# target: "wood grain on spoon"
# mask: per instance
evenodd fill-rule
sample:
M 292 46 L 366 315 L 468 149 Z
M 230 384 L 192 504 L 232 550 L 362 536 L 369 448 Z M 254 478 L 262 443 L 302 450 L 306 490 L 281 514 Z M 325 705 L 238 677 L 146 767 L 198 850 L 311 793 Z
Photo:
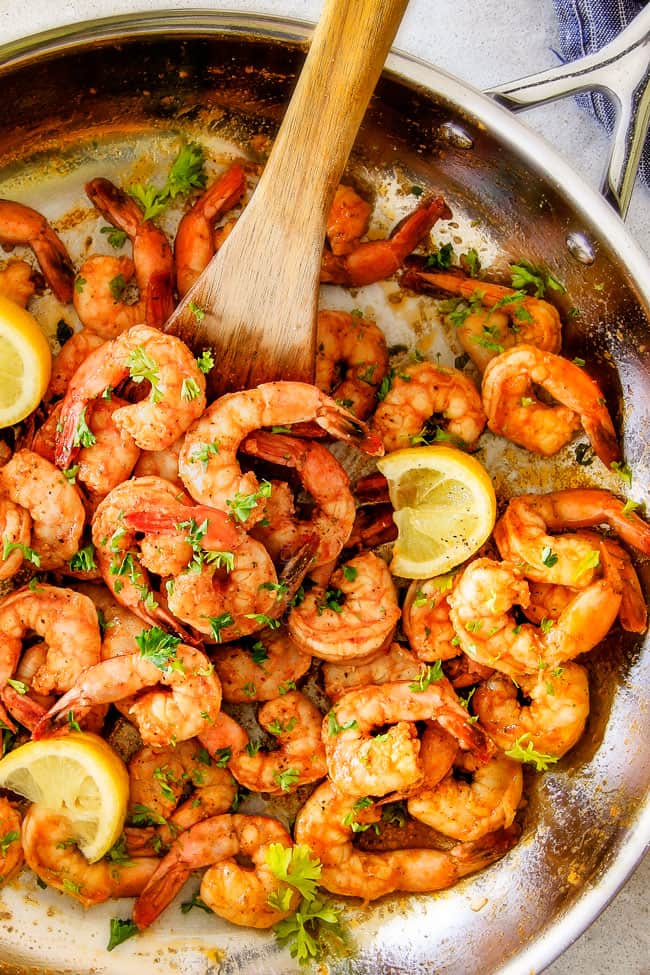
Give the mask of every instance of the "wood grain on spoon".
M 319 273 L 327 213 L 365 111 L 409 0 L 325 0 L 323 13 L 312 40 L 308 55 L 270 156 L 255 192 L 228 238 L 169 319 L 164 329 L 177 335 L 198 352 L 208 346 L 214 350 L 216 364 L 208 379 L 212 396 L 279 378 L 311 382 L 313 377 Z

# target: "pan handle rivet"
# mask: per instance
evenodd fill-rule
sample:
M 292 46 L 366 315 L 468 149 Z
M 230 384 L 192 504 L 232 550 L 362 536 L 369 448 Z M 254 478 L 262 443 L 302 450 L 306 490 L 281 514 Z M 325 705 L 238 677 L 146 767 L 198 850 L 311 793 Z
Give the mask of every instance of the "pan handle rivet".
M 587 236 L 583 232 L 573 231 L 566 236 L 566 244 L 569 251 L 574 258 L 581 263 L 587 265 L 593 264 L 595 260 L 595 253 L 593 245 Z
M 439 133 L 440 137 L 455 147 L 461 149 L 472 149 L 474 145 L 474 141 L 466 129 L 456 122 L 449 121 L 442 124 L 439 129 Z

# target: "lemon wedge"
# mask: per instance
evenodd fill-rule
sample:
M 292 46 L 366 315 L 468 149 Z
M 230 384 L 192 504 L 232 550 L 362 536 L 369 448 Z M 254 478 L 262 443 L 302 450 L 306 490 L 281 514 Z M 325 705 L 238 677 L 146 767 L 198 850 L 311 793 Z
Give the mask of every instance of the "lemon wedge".
M 10 790 L 68 819 L 80 849 L 90 863 L 97 861 L 118 841 L 123 828 L 129 793 L 129 777 L 123 762 L 103 739 L 96 735 L 84 732 L 72 732 L 64 736 L 30 741 L 10 752 L 0 762 L 0 787 Z
M 387 479 L 398 532 L 390 568 L 395 575 L 416 579 L 429 578 L 446 572 L 463 562 L 478 550 L 491 534 L 496 519 L 496 498 L 489 474 L 477 460 L 465 452 L 452 447 L 432 445 L 395 451 L 377 461 L 378 468 Z
M 49 383 L 52 357 L 48 343 L 35 318 L 26 310 L 0 294 L 0 428 L 18 423 L 31 413 L 39 404 Z

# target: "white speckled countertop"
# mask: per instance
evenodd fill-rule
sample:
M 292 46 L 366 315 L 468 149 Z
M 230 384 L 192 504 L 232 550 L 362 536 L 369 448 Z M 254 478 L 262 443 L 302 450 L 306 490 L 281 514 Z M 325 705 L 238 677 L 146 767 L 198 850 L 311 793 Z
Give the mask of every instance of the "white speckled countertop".
M 558 37 L 551 0 L 424 0 L 412 0 L 396 40 L 396 46 L 436 64 L 481 89 L 556 65 Z M 546 971 L 551 975 L 650 975 L 650 911 L 645 893 L 650 886 L 650 857 L 646 859 L 611 905 L 580 939 Z M 320 0 L 192 0 L 22 0 L 18 4 L 0 0 L 0 43 L 57 26 L 120 13 L 170 8 L 248 10 L 316 21 L 321 7 Z M 570 99 L 529 113 L 525 121 L 547 138 L 589 183 L 598 186 L 605 163 L 608 139 L 600 127 Z M 650 191 L 637 185 L 626 224 L 646 253 L 650 255 Z M 482 968 L 477 958 L 477 973 Z

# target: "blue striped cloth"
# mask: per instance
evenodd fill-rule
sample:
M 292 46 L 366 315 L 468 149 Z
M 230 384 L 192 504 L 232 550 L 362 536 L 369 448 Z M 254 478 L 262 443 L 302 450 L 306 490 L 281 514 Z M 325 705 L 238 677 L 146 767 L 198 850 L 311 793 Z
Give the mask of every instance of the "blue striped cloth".
M 593 53 L 615 38 L 646 4 L 646 0 L 553 0 L 560 31 L 560 58 L 566 62 Z M 615 117 L 615 109 L 611 100 L 602 92 L 579 94 L 576 99 L 584 106 L 611 132 Z M 650 136 L 646 140 L 640 171 L 645 182 L 650 186 Z

